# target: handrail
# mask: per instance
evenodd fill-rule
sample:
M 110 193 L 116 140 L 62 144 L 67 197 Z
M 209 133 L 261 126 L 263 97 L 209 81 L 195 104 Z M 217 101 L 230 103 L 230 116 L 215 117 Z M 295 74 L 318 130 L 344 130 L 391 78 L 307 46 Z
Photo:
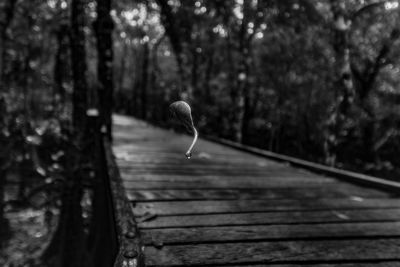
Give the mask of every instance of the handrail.
M 115 160 L 115 157 L 112 151 L 111 144 L 108 138 L 104 136 L 102 141 L 105 154 L 106 166 L 107 164 L 110 192 L 112 197 L 116 235 L 118 244 L 118 250 L 113 267 L 144 266 L 144 255 L 143 250 L 144 246 L 142 244 L 137 226 L 133 213 L 131 205 L 126 195 L 118 167 Z
M 233 148 L 246 152 L 274 160 L 291 164 L 293 166 L 309 170 L 313 172 L 328 175 L 342 180 L 351 183 L 368 186 L 398 194 L 400 193 L 400 183 L 380 178 L 349 171 L 327 166 L 293 157 L 288 156 L 257 148 L 241 144 L 224 139 L 211 136 L 202 136 L 207 140 Z
M 101 132 L 100 127 L 98 114 L 91 114 L 88 118 L 88 136 L 94 137 L 92 140 L 94 147 L 92 151 L 95 174 L 93 182 L 93 188 L 92 221 L 89 232 L 88 245 L 90 266 L 103 267 L 139 267 L 144 266 L 143 248 L 131 206 L 126 194 L 113 152 L 111 143 L 107 136 Z

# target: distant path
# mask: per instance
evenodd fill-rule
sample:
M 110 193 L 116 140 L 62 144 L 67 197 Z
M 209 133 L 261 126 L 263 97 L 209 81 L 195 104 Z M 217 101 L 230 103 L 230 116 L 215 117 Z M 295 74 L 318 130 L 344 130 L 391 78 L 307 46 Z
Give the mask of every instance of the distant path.
M 326 177 L 200 139 L 195 148 L 193 158 L 188 161 L 184 154 L 191 141 L 190 137 L 153 127 L 144 122 L 124 116 L 115 116 L 114 149 L 128 195 L 132 201 L 144 242 L 147 266 L 252 266 L 257 267 L 269 265 L 278 266 L 333 266 L 400 267 L 400 198 L 381 191 L 355 186 L 332 178 Z

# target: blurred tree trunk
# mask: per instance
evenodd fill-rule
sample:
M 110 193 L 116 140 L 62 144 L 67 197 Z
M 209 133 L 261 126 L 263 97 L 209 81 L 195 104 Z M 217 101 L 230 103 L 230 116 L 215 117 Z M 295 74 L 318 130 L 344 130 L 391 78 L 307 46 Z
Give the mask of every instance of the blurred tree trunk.
M 161 73 L 158 63 L 158 50 L 160 46 L 165 38 L 165 34 L 158 38 L 152 47 L 150 55 L 151 62 L 150 67 L 150 73 L 149 86 L 152 90 L 155 101 L 152 101 L 153 109 L 152 115 L 151 119 L 158 121 L 164 121 L 165 112 L 162 109 L 165 104 L 164 96 L 165 92 L 160 90 L 159 91 L 158 82 L 159 76 Z
M 138 101 L 138 91 L 137 89 L 139 85 L 140 79 L 140 74 L 139 72 L 140 68 L 135 64 L 131 62 L 130 67 L 131 73 L 130 78 L 131 76 L 131 90 L 132 88 L 131 95 L 131 101 L 129 102 L 129 106 L 130 114 L 134 116 L 137 116 L 138 112 Z M 136 52 L 136 47 L 132 46 L 130 51 L 132 55 L 132 58 L 136 58 L 136 61 L 139 62 L 140 55 L 141 53 Z
M 61 104 L 65 102 L 65 89 L 63 84 L 64 82 L 65 69 L 68 64 L 68 34 L 69 26 L 62 23 L 56 33 L 57 48 L 55 56 L 54 75 L 54 97 L 53 104 L 56 109 L 57 105 L 56 101 L 59 96 Z
M 72 0 L 71 5 L 71 34 L 70 38 L 71 52 L 71 61 L 72 75 L 74 87 L 73 100 L 73 124 L 74 128 L 71 143 L 67 143 L 66 174 L 66 179 L 63 190 L 59 222 L 57 228 L 49 245 L 42 256 L 43 261 L 50 266 L 61 267 L 77 267 L 84 266 L 85 244 L 85 237 L 83 223 L 81 202 L 83 189 L 81 183 L 82 175 L 81 170 L 83 162 L 83 152 L 75 148 L 75 145 L 79 147 L 83 146 L 87 137 L 85 134 L 87 101 L 87 83 L 86 76 L 87 70 L 85 44 L 85 35 L 84 31 L 85 15 L 84 8 L 86 3 L 82 0 Z
M 375 113 L 371 99 L 371 93 L 374 89 L 375 83 L 382 68 L 390 64 L 388 60 L 389 59 L 389 55 L 393 49 L 394 43 L 400 38 L 400 31 L 398 28 L 394 28 L 391 32 L 389 38 L 383 42 L 383 44 L 374 60 L 366 58 L 364 59 L 367 63 L 363 69 L 359 70 L 356 66 L 352 65 L 351 68 L 355 82 L 356 80 L 355 86 L 360 107 L 368 118 L 368 122 L 362 130 L 363 132 L 363 140 L 366 150 L 366 160 L 378 163 L 380 160 L 377 153 L 376 144 L 378 137 L 377 131 L 379 127 L 378 123 L 378 119 Z
M 241 22 L 240 30 L 238 36 L 238 41 L 239 67 L 237 71 L 235 71 L 235 85 L 232 91 L 231 96 L 233 104 L 233 108 L 232 131 L 234 140 L 241 143 L 243 140 L 242 132 L 244 115 L 245 98 L 247 83 L 248 66 L 246 62 L 246 59 L 248 55 L 248 48 L 245 40 L 247 35 L 248 19 L 248 12 L 249 0 L 244 0 L 242 6 L 243 18 Z
M 212 73 L 214 66 L 214 51 L 210 49 L 209 53 L 207 55 L 207 61 L 205 73 L 204 86 L 204 99 L 207 104 L 208 102 L 208 105 L 212 105 L 213 104 L 213 100 L 211 92 L 211 86 L 210 82 L 212 77 Z
M 73 97 L 73 124 L 76 132 L 83 133 L 86 123 L 86 113 L 88 98 L 87 88 L 88 88 L 86 79 L 87 69 L 85 44 L 86 40 L 84 29 L 85 23 L 85 0 L 72 0 L 71 5 L 71 34 L 70 38 L 71 54 L 72 78 L 74 86 Z
M 112 119 L 113 97 L 114 86 L 113 83 L 113 50 L 112 35 L 114 24 L 110 14 L 111 8 L 111 0 L 97 0 L 97 18 L 94 23 L 94 27 L 96 35 L 97 44 L 98 60 L 97 70 L 98 72 L 98 92 L 100 111 L 101 125 L 105 126 L 107 131 L 107 135 L 110 140 L 112 139 Z
M 7 30 L 9 27 L 11 23 L 12 19 L 14 15 L 14 12 L 17 0 L 5 0 L 5 1 L 2 6 L 3 7 L 2 14 L 0 14 L 0 90 L 3 91 L 3 85 L 4 87 L 3 80 L 4 70 L 5 48 L 5 44 L 7 37 Z
M 131 115 L 136 116 L 137 116 L 139 112 L 138 111 L 139 102 L 138 99 L 138 94 L 137 90 L 140 84 L 139 83 L 139 79 L 136 77 L 133 82 L 132 89 L 132 100 L 130 104 Z
M 123 47 L 121 56 L 120 61 L 119 72 L 118 79 L 118 83 L 117 87 L 119 92 L 122 92 L 123 90 L 124 83 L 126 70 L 127 69 L 126 66 L 128 57 L 127 56 L 128 50 L 128 46 L 124 40 L 123 42 Z
M 9 159 L 10 149 L 10 144 L 9 140 L 6 135 L 0 132 L 0 145 L 2 146 L 2 150 L 0 154 L 0 250 L 2 246 L 2 242 L 6 240 L 6 238 L 9 233 L 9 225 L 4 215 L 4 197 L 6 173 L 7 166 L 10 161 Z M 0 113 L 3 114 L 7 112 L 5 100 L 0 96 Z M 0 126 L 2 130 L 6 127 L 6 120 L 4 116 L 0 120 Z
M 192 88 L 189 81 L 189 76 L 186 72 L 184 65 L 185 59 L 183 44 L 182 39 L 177 28 L 176 21 L 172 9 L 167 0 L 157 0 L 158 5 L 160 6 L 161 12 L 161 21 L 165 29 L 167 35 L 169 39 L 176 58 L 178 69 L 178 74 L 180 78 L 181 82 L 180 95 L 183 100 L 187 101 L 193 99 L 192 92 Z
M 119 65 L 116 69 L 115 73 L 117 73 L 116 84 L 115 88 L 114 101 L 114 106 L 116 107 L 116 111 L 119 112 L 126 112 L 125 108 L 126 104 L 126 98 L 124 95 L 124 84 L 127 67 L 127 63 L 129 58 L 128 54 L 128 46 L 125 40 L 123 40 L 122 43 L 122 52 L 119 59 Z
M 14 13 L 15 7 L 17 0 L 6 0 L 3 4 L 2 14 L 0 14 L 0 93 L 5 92 L 5 88 L 3 78 L 5 66 L 4 67 L 5 62 L 4 62 L 6 50 L 5 49 L 5 45 L 7 37 L 7 30 L 11 23 Z M 7 153 L 2 152 L 0 159 L 0 241 L 6 240 L 4 238 L 8 233 L 8 223 L 4 216 L 4 190 L 6 175 L 6 165 L 8 160 Z M 0 127 L 2 128 L 6 127 L 5 119 L 5 115 L 7 111 L 5 99 L 0 95 L 0 111 L 2 115 L 1 123 Z M 2 133 L 0 142 L 4 146 L 8 143 L 6 137 Z M 2 150 L 6 151 L 5 149 Z
M 6 237 L 9 231 L 9 227 L 8 222 L 4 215 L 4 190 L 5 184 L 6 172 L 1 165 L 2 169 L 0 171 L 0 247 L 1 249 L 3 242 L 7 239 L 4 237 Z M 4 162 L 3 156 L 0 160 Z
M 192 91 L 193 96 L 197 93 L 198 96 L 199 92 L 197 92 L 198 86 L 198 82 L 199 70 L 201 67 L 201 55 L 200 55 L 202 52 L 201 48 L 200 31 L 202 29 L 200 29 L 197 24 L 193 25 L 193 32 L 191 38 L 193 39 L 192 42 L 190 50 L 191 54 L 192 61 L 191 68 L 191 86 L 193 93 Z
M 245 142 L 248 138 L 249 122 L 252 117 L 250 93 L 251 92 L 250 83 L 251 67 L 253 63 L 251 54 L 252 44 L 252 40 L 257 29 L 259 22 L 257 21 L 253 25 L 251 34 L 249 31 L 249 23 L 251 18 L 252 4 L 250 0 L 243 0 L 243 17 L 239 34 L 238 46 L 239 62 L 239 68 L 237 71 L 235 78 L 236 82 L 235 90 L 232 95 L 234 111 L 233 112 L 234 116 L 232 124 L 232 128 L 234 140 L 241 143 Z M 257 14 L 261 7 L 260 2 L 257 2 Z
M 349 119 L 349 113 L 354 101 L 354 89 L 350 63 L 349 34 L 351 26 L 351 20 L 346 12 L 346 0 L 331 0 L 331 7 L 334 18 L 332 30 L 333 32 L 333 46 L 335 54 L 335 81 L 334 85 L 335 91 L 335 102 L 332 108 L 330 116 L 327 123 L 327 130 L 325 138 L 324 150 L 325 156 L 325 163 L 331 166 L 335 165 L 337 159 L 338 147 L 343 138 L 348 134 L 347 124 Z
M 141 93 L 140 91 L 141 105 L 141 114 L 140 114 L 142 119 L 147 119 L 147 111 L 148 107 L 147 105 L 147 101 L 148 91 L 147 93 L 148 87 L 148 77 L 149 56 L 149 44 L 146 40 L 142 46 L 143 50 L 142 58 L 141 79 L 140 87 Z

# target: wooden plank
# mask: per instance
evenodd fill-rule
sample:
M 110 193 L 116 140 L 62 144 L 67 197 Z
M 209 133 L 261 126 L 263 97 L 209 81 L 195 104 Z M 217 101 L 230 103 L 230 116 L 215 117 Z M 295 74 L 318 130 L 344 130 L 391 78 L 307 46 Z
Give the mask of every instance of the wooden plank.
M 134 210 L 136 214 L 142 214 L 149 211 L 161 215 L 194 214 L 234 213 L 243 212 L 260 212 L 283 211 L 296 211 L 340 209 L 383 208 L 400 208 L 400 199 L 364 199 L 360 198 L 350 199 L 340 199 L 320 199 L 316 201 L 312 199 L 286 199 L 264 200 L 232 200 L 216 201 L 212 200 L 196 201 L 170 201 L 137 203 Z
M 117 156 L 119 157 L 117 161 L 119 165 L 121 165 L 123 169 L 127 169 L 137 167 L 148 167 L 159 164 L 163 166 L 169 165 L 169 167 L 179 166 L 180 165 L 198 167 L 210 166 L 213 168 L 231 167 L 236 168 L 242 167 L 249 168 L 252 166 L 254 170 L 274 170 L 278 171 L 279 169 L 286 170 L 291 170 L 303 173 L 315 174 L 306 170 L 290 168 L 287 164 L 277 163 L 276 162 L 263 160 L 251 161 L 243 160 L 243 157 L 235 159 L 227 159 L 226 157 L 213 155 L 211 159 L 194 158 L 189 161 L 181 155 L 176 153 L 170 154 L 161 158 L 154 155 L 142 155 L 138 153 L 130 151 L 121 151 L 117 150 Z M 208 153 L 206 157 L 211 156 Z
M 248 160 L 247 157 L 232 157 L 228 158 L 224 155 L 203 153 L 194 158 L 189 161 L 180 154 L 175 153 L 171 154 L 168 154 L 168 157 L 159 157 L 152 155 L 148 155 L 144 156 L 136 151 L 124 149 L 125 145 L 124 143 L 123 147 L 113 146 L 116 153 L 117 163 L 125 167 L 128 167 L 141 164 L 147 165 L 156 164 L 172 164 L 172 166 L 182 164 L 199 165 L 224 166 L 253 166 L 256 168 L 275 169 L 282 168 L 288 168 L 287 164 L 277 162 L 260 158 L 256 160 Z M 311 172 L 309 171 L 298 169 L 302 172 Z
M 125 151 L 118 151 L 119 158 L 117 162 L 122 166 L 127 169 L 138 166 L 143 167 L 149 167 L 156 164 L 164 165 L 171 164 L 169 167 L 173 167 L 181 164 L 186 166 L 201 167 L 206 165 L 210 165 L 213 168 L 229 167 L 238 168 L 239 166 L 248 167 L 253 166 L 253 170 L 280 170 L 278 169 L 294 170 L 300 172 L 315 174 L 311 172 L 306 170 L 290 168 L 290 166 L 283 164 L 276 165 L 268 161 L 258 160 L 260 161 L 250 162 L 244 161 L 239 158 L 228 161 L 221 156 L 220 157 L 214 156 L 212 160 L 206 160 L 199 158 L 190 159 L 190 162 L 186 158 L 182 158 L 182 155 L 174 153 L 167 155 L 163 157 L 158 157 L 155 155 L 140 155 L 140 153 Z
M 168 175 L 165 173 L 155 174 L 151 172 L 139 173 L 131 176 L 131 178 L 125 180 L 125 184 L 129 187 L 130 183 L 143 182 L 153 182 L 178 183 L 182 182 L 200 184 L 210 184 L 218 186 L 231 186 L 247 184 L 257 188 L 257 185 L 269 186 L 278 185 L 286 185 L 286 188 L 289 183 L 292 187 L 296 185 L 298 186 L 303 184 L 308 185 L 313 185 L 330 184 L 331 187 L 338 183 L 334 180 L 324 179 L 315 179 L 307 177 L 262 177 L 240 176 L 234 176 L 226 175 L 228 176 L 198 175 L 180 175 L 182 174 Z M 128 174 L 124 174 L 125 177 Z
M 354 199 L 367 198 L 381 198 L 390 196 L 388 193 L 371 189 L 358 190 L 360 189 L 352 186 L 347 187 L 343 187 L 325 188 L 318 187 L 314 188 L 310 187 L 306 189 L 298 188 L 279 188 L 257 189 L 248 189 L 244 190 L 236 189 L 208 189 L 204 190 L 200 189 L 187 189 L 177 190 L 159 189 L 154 190 L 150 189 L 142 190 L 127 190 L 128 196 L 131 200 L 142 201 L 160 201 L 183 200 L 223 200 L 246 199 L 277 199 L 290 198 L 294 199 L 321 198 L 350 198 Z
M 233 264 L 266 263 L 300 263 L 315 262 L 330 263 L 352 261 L 356 261 L 375 262 L 379 260 L 400 260 L 400 239 L 381 238 L 368 241 L 363 240 L 303 241 L 256 242 L 242 243 L 206 244 L 165 246 L 161 249 L 150 247 L 146 247 L 145 252 L 147 266 L 181 266 L 204 265 L 213 265 L 229 263 Z
M 290 182 L 290 178 L 296 181 L 309 181 L 322 183 L 327 182 L 337 182 L 336 179 L 319 176 L 305 174 L 294 172 L 274 172 L 262 171 L 258 172 L 254 171 L 238 170 L 226 168 L 218 170 L 198 169 L 190 169 L 186 167 L 171 169 L 170 170 L 161 168 L 145 168 L 129 169 L 123 170 L 123 178 L 131 180 L 140 177 L 147 177 L 148 179 L 152 179 L 152 177 L 158 178 L 162 177 L 166 179 L 173 176 L 182 177 L 182 179 L 199 179 L 198 175 L 205 178 L 223 179 L 224 178 L 234 178 L 238 179 L 257 178 L 267 180 L 279 179 L 286 182 Z
M 215 144 L 199 139 L 195 150 L 194 157 L 189 160 L 184 156 L 185 148 L 191 143 L 191 139 L 186 146 L 179 138 L 179 136 L 172 135 L 168 138 L 162 138 L 157 142 L 144 141 L 139 139 L 135 142 L 135 138 L 130 141 L 127 139 L 122 143 L 114 145 L 114 149 L 118 150 L 116 154 L 120 160 L 124 158 L 122 152 L 136 154 L 144 158 L 151 156 L 156 159 L 161 159 L 178 156 L 178 159 L 183 159 L 189 162 L 200 160 L 204 161 L 213 159 L 214 160 L 219 159 L 227 161 L 229 160 L 247 163 L 256 162 L 262 160 L 271 162 L 271 165 L 279 166 L 280 165 L 285 165 L 276 161 L 253 155 L 229 148 L 225 146 L 219 146 L 219 150 Z M 244 154 L 248 154 L 248 156 L 243 157 Z
M 201 243 L 222 242 L 268 240 L 275 240 L 322 239 L 355 238 L 366 237 L 370 238 L 385 237 L 400 237 L 400 222 L 377 222 L 373 223 L 365 223 L 315 224 L 311 226 L 306 224 L 290 225 L 253 225 L 221 227 L 180 228 L 156 229 L 143 229 L 141 230 L 143 240 L 146 245 L 151 245 L 155 243 L 168 245 L 169 244 L 194 244 Z
M 289 167 L 283 164 L 279 165 L 273 165 L 268 163 L 268 165 L 256 164 L 245 164 L 237 162 L 226 162 L 214 161 L 210 162 L 197 160 L 188 162 L 187 160 L 168 159 L 164 159 L 154 162 L 153 157 L 148 158 L 152 161 L 143 161 L 143 155 L 140 161 L 132 160 L 118 160 L 117 162 L 121 169 L 121 170 L 125 170 L 146 168 L 159 168 L 163 169 L 174 170 L 182 168 L 187 168 L 192 169 L 205 168 L 213 170 L 222 170 L 227 168 L 231 169 L 248 171 L 271 172 L 277 173 L 278 172 L 285 172 L 300 173 L 309 174 L 315 177 L 315 174 L 295 169 L 287 168 Z
M 238 176 L 242 175 L 245 177 L 260 177 L 267 178 L 271 177 L 282 178 L 292 178 L 296 177 L 303 178 L 324 179 L 323 177 L 314 175 L 310 175 L 297 172 L 288 171 L 258 170 L 247 170 L 244 168 L 233 168 L 227 167 L 213 168 L 209 168 L 205 166 L 200 167 L 192 166 L 171 167 L 145 166 L 135 168 L 131 166 L 132 167 L 121 169 L 125 174 L 134 176 L 140 173 L 157 173 L 169 175 L 184 175 L 193 173 L 198 175 L 201 174 L 205 176 L 215 176 L 213 177 L 226 176 L 230 174 L 234 176 Z M 324 178 L 331 181 L 335 179 L 329 178 Z
M 184 170 L 172 172 L 160 169 L 158 170 L 150 170 L 142 169 L 144 170 L 124 171 L 123 177 L 127 178 L 131 181 L 179 181 L 209 181 L 222 180 L 232 182 L 244 181 L 249 182 L 253 181 L 258 182 L 264 181 L 267 182 L 279 182 L 283 183 L 298 182 L 328 183 L 338 183 L 336 179 L 323 177 L 315 177 L 297 174 L 297 173 L 281 173 L 270 174 L 267 172 L 259 175 L 248 173 L 250 174 L 245 174 L 229 175 L 225 173 L 214 172 L 208 173 L 194 173 Z
M 271 212 L 249 213 L 219 214 L 190 215 L 168 216 L 159 216 L 152 220 L 139 223 L 140 228 L 164 228 L 187 227 L 221 226 L 244 225 L 256 225 L 279 224 L 313 224 L 355 222 L 369 222 L 400 221 L 400 209 L 368 209 L 364 210 L 334 210 L 312 211 L 289 211 Z M 149 209 L 149 214 L 158 215 Z M 137 216 L 144 213 L 134 212 Z
M 124 185 L 127 190 L 134 189 L 141 189 L 139 190 L 148 189 L 252 189 L 256 188 L 260 189 L 277 188 L 287 188 L 288 186 L 295 187 L 303 188 L 303 189 L 315 187 L 328 188 L 327 183 L 309 182 L 306 183 L 302 182 L 291 182 L 289 186 L 287 182 L 276 181 L 274 182 L 271 181 L 269 182 L 262 181 L 253 183 L 245 181 L 230 182 L 221 180 L 221 181 L 216 180 L 214 181 L 146 181 L 132 181 L 125 178 L 124 181 Z M 334 188 L 337 184 L 329 184 Z

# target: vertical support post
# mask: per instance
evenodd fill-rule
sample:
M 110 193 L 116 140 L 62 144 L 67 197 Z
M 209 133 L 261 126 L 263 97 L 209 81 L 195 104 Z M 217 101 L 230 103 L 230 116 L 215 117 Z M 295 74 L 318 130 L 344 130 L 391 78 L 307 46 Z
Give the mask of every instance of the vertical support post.
M 99 115 L 97 111 L 92 109 L 92 113 L 88 111 L 88 129 L 89 133 L 93 138 L 92 158 L 94 167 L 93 188 L 92 218 L 91 223 L 88 241 L 88 247 L 91 264 L 98 267 L 105 267 L 112 266 L 118 251 L 117 237 L 116 230 L 116 225 L 114 216 L 112 195 L 110 188 L 108 170 L 103 140 L 106 138 L 101 131 L 101 123 Z

